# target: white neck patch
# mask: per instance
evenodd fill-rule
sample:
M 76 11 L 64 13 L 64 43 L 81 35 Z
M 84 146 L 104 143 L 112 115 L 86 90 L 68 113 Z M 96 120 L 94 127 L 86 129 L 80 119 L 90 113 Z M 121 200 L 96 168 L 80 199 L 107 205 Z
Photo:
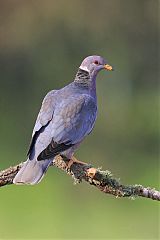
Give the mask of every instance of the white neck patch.
M 88 68 L 85 66 L 80 66 L 79 68 L 85 71 L 89 72 Z

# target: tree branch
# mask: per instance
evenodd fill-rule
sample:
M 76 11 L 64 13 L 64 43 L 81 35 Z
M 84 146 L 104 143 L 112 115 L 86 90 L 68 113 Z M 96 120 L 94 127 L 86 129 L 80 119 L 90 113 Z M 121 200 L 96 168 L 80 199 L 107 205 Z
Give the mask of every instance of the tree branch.
M 76 183 L 80 182 L 83 180 L 96 187 L 101 191 L 105 193 L 111 194 L 117 197 L 129 197 L 133 198 L 137 196 L 148 198 L 155 200 L 160 201 L 160 192 L 153 189 L 149 187 L 144 187 L 141 185 L 130 185 L 126 186 L 121 184 L 117 179 L 113 178 L 112 174 L 108 171 L 104 171 L 95 168 L 90 165 L 83 162 L 78 161 L 75 157 L 73 159 L 69 160 L 62 156 L 58 155 L 59 156 L 56 156 L 54 161 L 52 165 L 56 166 L 57 167 L 66 172 L 73 177 Z M 23 163 L 21 163 L 13 167 L 11 167 L 2 171 L 0 171 L 0 187 L 11 184 L 13 183 L 13 179 L 20 169 L 22 167 Z

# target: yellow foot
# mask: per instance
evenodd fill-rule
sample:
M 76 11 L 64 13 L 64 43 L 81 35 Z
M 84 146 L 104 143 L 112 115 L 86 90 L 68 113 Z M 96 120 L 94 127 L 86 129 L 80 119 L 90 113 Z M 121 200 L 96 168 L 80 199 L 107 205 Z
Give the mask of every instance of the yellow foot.
M 73 162 L 84 165 L 87 163 L 85 163 L 81 161 L 80 161 L 73 156 L 72 159 Z
M 71 159 L 67 161 L 66 166 L 67 164 L 67 170 L 69 170 L 71 168 L 72 164 L 76 163 L 79 164 L 83 165 L 87 164 L 83 162 L 78 160 L 77 160 L 73 155 Z
M 66 164 L 67 166 L 67 170 L 69 170 L 74 162 L 71 158 Z

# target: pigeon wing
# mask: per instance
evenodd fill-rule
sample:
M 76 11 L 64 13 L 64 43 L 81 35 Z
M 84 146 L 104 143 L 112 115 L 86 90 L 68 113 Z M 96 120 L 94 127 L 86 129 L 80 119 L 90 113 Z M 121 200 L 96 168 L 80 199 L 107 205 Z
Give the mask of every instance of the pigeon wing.
M 29 148 L 27 156 L 28 154 L 29 156 L 31 152 L 38 136 L 39 136 L 40 132 L 44 130 L 44 128 L 48 125 L 51 120 L 53 116 L 55 106 L 56 98 L 55 93 L 57 92 L 56 90 L 52 90 L 46 95 L 42 103 L 41 108 L 39 113 L 33 130 L 32 137 Z
M 53 157 L 57 154 L 69 148 L 75 144 L 81 142 L 85 136 L 89 134 L 92 130 L 96 119 L 97 113 L 97 106 L 94 98 L 86 94 L 82 94 L 80 95 L 74 96 L 62 101 L 55 109 L 52 120 L 53 124 L 52 125 L 52 141 L 44 151 L 38 156 L 38 160 L 43 160 L 48 158 L 48 156 Z

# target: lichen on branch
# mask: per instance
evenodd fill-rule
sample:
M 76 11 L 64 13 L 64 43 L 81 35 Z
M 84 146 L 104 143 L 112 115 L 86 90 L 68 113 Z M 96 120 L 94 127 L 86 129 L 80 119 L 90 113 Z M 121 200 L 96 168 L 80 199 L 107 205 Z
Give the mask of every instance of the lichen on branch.
M 133 198 L 139 196 L 139 197 L 150 198 L 150 199 L 160 201 L 160 192 L 156 190 L 149 187 L 144 187 L 141 185 L 122 185 L 119 180 L 113 177 L 113 176 L 108 170 L 104 171 L 100 169 L 94 168 L 93 166 L 78 160 L 74 157 L 73 158 L 69 160 L 67 159 L 63 156 L 57 155 L 59 156 L 56 156 L 53 163 L 51 164 L 62 170 L 73 177 L 75 182 L 80 182 L 83 180 L 94 186 L 104 193 L 107 193 L 113 195 L 117 197 L 128 197 Z M 23 163 L 21 163 L 17 165 L 9 168 L 2 171 L 0 171 L 0 187 L 11 184 L 13 183 L 13 179 L 20 169 L 22 167 Z

